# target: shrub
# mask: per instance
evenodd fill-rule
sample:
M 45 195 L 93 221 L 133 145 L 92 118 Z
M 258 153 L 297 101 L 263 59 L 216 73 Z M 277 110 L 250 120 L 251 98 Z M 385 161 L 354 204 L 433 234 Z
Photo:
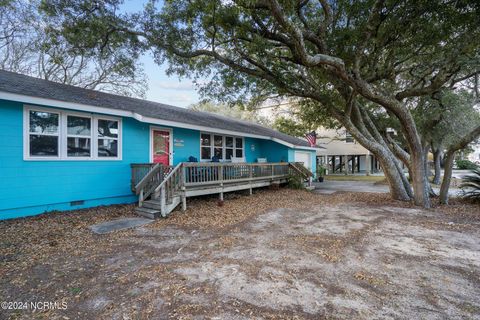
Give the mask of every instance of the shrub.
M 468 160 L 457 160 L 456 162 L 456 166 L 458 169 L 465 170 L 474 170 L 478 168 L 478 166 L 474 163 Z
M 463 181 L 460 187 L 462 189 L 464 198 L 479 202 L 480 202 L 480 168 L 476 168 L 478 169 L 472 170 L 471 175 L 470 175 L 463 177 L 462 181 Z
M 324 176 L 326 172 L 326 168 L 324 166 L 320 165 L 318 165 L 317 168 L 317 176 Z
M 288 178 L 288 182 L 287 186 L 292 189 L 304 189 L 305 187 L 304 183 L 303 178 L 297 175 L 290 175 Z

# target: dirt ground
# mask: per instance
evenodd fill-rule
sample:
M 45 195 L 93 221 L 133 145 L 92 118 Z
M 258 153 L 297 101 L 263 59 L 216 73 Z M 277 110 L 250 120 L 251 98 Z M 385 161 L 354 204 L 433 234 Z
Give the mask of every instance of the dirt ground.
M 114 206 L 0 222 L 0 301 L 19 302 L 57 302 L 57 305 L 35 309 L 31 306 L 22 310 L 0 310 L 0 318 L 31 319 L 323 319 L 480 319 L 480 207 L 457 201 L 447 207 L 421 210 L 408 204 L 389 200 L 387 194 L 338 193 L 327 195 L 295 190 L 261 190 L 252 195 L 230 194 L 221 207 L 215 199 L 190 200 L 187 212 L 176 212 L 170 217 L 139 228 L 102 235 L 93 234 L 87 227 L 92 224 L 122 217 L 134 216 L 133 206 Z

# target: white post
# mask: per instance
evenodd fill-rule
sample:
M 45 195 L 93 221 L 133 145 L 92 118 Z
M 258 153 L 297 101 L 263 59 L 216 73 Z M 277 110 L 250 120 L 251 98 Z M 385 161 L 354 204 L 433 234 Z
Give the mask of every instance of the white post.
M 182 211 L 186 211 L 187 207 L 186 198 L 185 192 L 183 192 L 181 197 L 182 203 Z
M 371 167 L 371 163 L 370 161 L 371 159 L 370 152 L 367 152 L 366 156 L 365 154 L 366 159 L 365 162 L 366 170 L 366 174 L 368 177 L 371 173 L 370 171 Z
M 166 215 L 166 196 L 165 189 L 165 185 L 166 184 L 162 185 L 160 192 L 160 197 L 161 213 L 162 217 L 165 217 Z
M 142 188 L 140 192 L 139 199 L 139 207 L 142 207 L 144 198 L 144 189 Z

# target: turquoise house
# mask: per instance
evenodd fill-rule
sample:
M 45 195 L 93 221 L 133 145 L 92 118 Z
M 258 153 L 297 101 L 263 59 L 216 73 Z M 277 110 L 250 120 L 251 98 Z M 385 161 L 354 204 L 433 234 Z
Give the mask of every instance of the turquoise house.
M 56 210 L 70 210 L 95 206 L 136 202 L 138 198 L 130 189 L 131 163 L 160 163 L 173 166 L 181 162 L 241 161 L 249 163 L 262 161 L 273 162 L 301 162 L 315 174 L 315 150 L 305 141 L 250 122 L 240 121 L 209 113 L 199 112 L 148 101 L 109 94 L 56 83 L 0 70 L 0 182 L 0 220 L 28 216 Z

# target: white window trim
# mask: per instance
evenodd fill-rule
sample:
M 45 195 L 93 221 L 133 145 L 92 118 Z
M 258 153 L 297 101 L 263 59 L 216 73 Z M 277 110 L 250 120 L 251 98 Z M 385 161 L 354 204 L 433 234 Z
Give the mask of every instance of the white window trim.
M 168 131 L 170 136 L 169 141 L 169 166 L 173 165 L 173 157 L 174 153 L 173 148 L 173 130 L 170 128 L 155 126 L 150 126 L 150 130 L 149 149 L 149 158 L 151 163 L 153 163 L 153 132 L 154 130 L 163 131 Z
M 244 137 L 240 136 L 233 135 L 227 134 L 221 134 L 213 132 L 206 132 L 202 131 L 199 133 L 200 149 L 200 156 L 199 158 L 200 162 L 210 162 L 214 155 L 214 149 L 219 147 L 215 147 L 214 142 L 214 136 L 222 136 L 222 157 L 221 162 L 231 162 L 231 158 L 230 160 L 225 159 L 226 155 L 226 137 L 232 137 L 233 139 L 233 152 L 232 157 L 236 157 L 236 149 L 237 151 L 236 142 L 236 138 L 242 139 L 242 148 L 237 148 L 242 150 L 242 158 L 246 157 L 245 156 L 245 144 Z M 210 142 L 211 142 L 210 146 L 203 146 L 201 143 L 201 135 L 203 134 L 210 135 Z M 205 148 L 210 147 L 211 155 L 211 159 L 202 159 L 202 147 Z
M 28 161 L 122 161 L 122 118 L 107 116 L 97 114 L 87 113 L 51 108 L 40 107 L 29 105 L 24 105 L 23 130 L 23 160 Z M 35 111 L 53 113 L 59 114 L 59 128 L 58 133 L 59 155 L 56 157 L 44 157 L 30 156 L 30 148 L 29 115 L 30 111 Z M 91 133 L 90 137 L 91 141 L 91 157 L 67 157 L 67 115 L 83 117 L 91 119 Z M 100 138 L 97 133 L 98 129 L 98 120 L 118 121 L 117 153 L 117 157 L 98 157 L 98 139 L 110 139 L 108 138 Z M 89 138 L 86 136 L 80 136 L 84 138 Z

